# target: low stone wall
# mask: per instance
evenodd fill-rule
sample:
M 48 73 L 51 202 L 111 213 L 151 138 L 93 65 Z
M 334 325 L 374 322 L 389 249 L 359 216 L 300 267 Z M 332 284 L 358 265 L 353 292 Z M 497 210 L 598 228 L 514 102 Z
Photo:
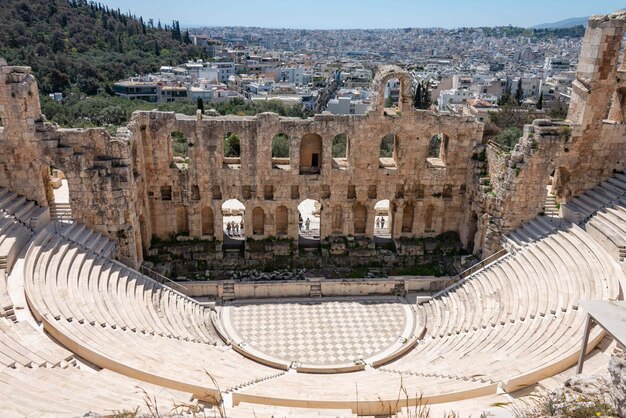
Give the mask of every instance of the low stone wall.
M 319 248 L 301 248 L 296 241 L 286 239 L 245 240 L 243 248 L 224 251 L 224 245 L 221 241 L 196 239 L 188 236 L 180 236 L 168 241 L 160 241 L 154 242 L 145 259 L 151 263 L 150 267 L 169 277 L 180 277 L 193 278 L 201 280 L 202 276 L 217 280 L 230 279 L 233 270 L 242 270 L 255 269 L 259 270 L 353 268 L 365 267 L 385 269 L 385 273 L 390 275 L 411 274 L 452 274 L 456 272 L 454 264 L 464 252 L 462 244 L 457 234 L 452 231 L 435 237 L 429 237 L 418 239 L 400 238 L 381 245 L 366 237 L 332 237 L 321 242 Z M 405 271 L 410 268 L 427 266 L 437 266 L 438 272 L 424 271 Z M 342 276 L 330 276 L 320 273 L 314 273 L 334 279 Z
M 326 280 L 322 278 L 311 278 L 301 281 L 254 282 L 214 281 L 207 282 L 201 281 L 187 282 L 183 283 L 184 288 L 176 289 L 193 298 L 221 299 L 224 294 L 224 284 L 233 285 L 235 299 L 291 298 L 302 297 L 309 297 L 318 289 L 322 297 L 351 296 L 386 295 L 403 294 L 407 292 L 421 292 L 430 294 L 443 289 L 452 283 L 452 277 L 412 276 L 394 276 L 380 279 L 352 279 Z

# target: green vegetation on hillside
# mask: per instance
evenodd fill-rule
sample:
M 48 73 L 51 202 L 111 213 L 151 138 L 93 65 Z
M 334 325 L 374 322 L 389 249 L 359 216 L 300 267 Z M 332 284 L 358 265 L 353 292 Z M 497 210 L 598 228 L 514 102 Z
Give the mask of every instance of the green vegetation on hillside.
M 511 26 L 486 27 L 474 28 L 463 28 L 463 30 L 481 30 L 485 36 L 498 37 L 512 37 L 525 36 L 531 38 L 538 39 L 573 38 L 583 38 L 585 31 L 585 27 L 582 25 L 564 28 L 545 28 L 539 29 L 515 27 Z
M 135 100 L 130 100 L 116 96 L 111 96 L 104 94 L 88 97 L 77 93 L 66 98 L 59 103 L 46 96 L 41 97 L 42 112 L 49 121 L 56 123 L 63 127 L 73 127 L 82 128 L 103 126 L 109 127 L 112 132 L 117 127 L 125 125 L 134 111 L 139 110 L 149 111 L 155 109 L 162 111 L 171 111 L 188 115 L 195 115 L 197 110 L 197 103 L 193 102 L 164 103 L 158 104 Z M 223 103 L 213 103 L 205 105 L 206 108 L 214 108 L 220 115 L 234 114 L 244 116 L 249 116 L 265 112 L 273 112 L 283 116 L 299 117 L 304 118 L 309 114 L 299 106 L 288 106 L 278 101 L 246 102 L 242 99 L 237 98 Z
M 91 95 L 96 94 L 99 89 L 109 90 L 112 83 L 120 79 L 134 75 L 156 71 L 163 65 L 176 64 L 201 56 L 201 50 L 192 45 L 188 32 L 182 32 L 177 21 L 164 25 L 151 19 L 146 21 L 98 3 L 85 0 L 3 0 L 0 9 L 0 54 L 10 65 L 27 65 L 32 67 L 42 93 L 67 92 L 72 89 Z

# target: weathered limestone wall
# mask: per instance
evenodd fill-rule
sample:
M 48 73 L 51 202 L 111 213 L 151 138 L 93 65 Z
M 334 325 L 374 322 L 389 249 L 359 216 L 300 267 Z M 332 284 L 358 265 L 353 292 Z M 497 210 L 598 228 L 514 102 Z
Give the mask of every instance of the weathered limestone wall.
M 44 206 L 48 206 L 52 201 L 52 190 L 50 184 L 50 166 L 63 170 L 68 181 L 73 215 L 76 219 L 118 241 L 122 252 L 134 256 L 136 247 L 133 237 L 136 223 L 135 214 L 130 209 L 136 196 L 132 182 L 129 149 L 130 131 L 122 128 L 114 139 L 103 129 L 59 129 L 52 125 L 46 124 L 40 108 L 37 85 L 28 67 L 12 67 L 0 60 L 0 117 L 2 124 L 0 131 L 0 184 Z
M 444 116 L 425 111 L 403 111 L 393 118 L 375 107 L 367 116 L 342 116 L 320 115 L 308 119 L 284 118 L 269 113 L 250 117 L 225 116 L 196 118 L 171 113 L 137 112 L 129 127 L 133 133 L 133 165 L 141 201 L 145 202 L 138 212 L 145 230 L 144 235 L 164 238 L 183 231 L 197 237 L 203 236 L 203 214 L 211 216 L 215 239 L 222 240 L 222 203 L 229 199 L 238 199 L 246 205 L 245 225 L 253 226 L 253 211 L 264 215 L 262 234 L 250 227 L 245 228 L 246 236 L 257 239 L 278 235 L 282 232 L 277 226 L 277 212 L 287 213 L 285 237 L 298 240 L 298 205 L 306 198 L 321 202 L 321 239 L 333 234 L 355 235 L 354 221 L 355 207 L 365 207 L 367 219 L 364 235 L 372 238 L 374 230 L 374 205 L 382 199 L 391 200 L 394 237 L 434 236 L 447 231 L 460 231 L 466 221 L 467 192 L 472 176 L 471 156 L 482 137 L 482 125 L 467 117 Z M 272 168 L 272 140 L 277 133 L 287 134 L 290 146 L 288 169 Z M 238 135 L 241 141 L 241 167 L 232 169 L 224 157 L 223 138 L 228 132 Z M 184 167 L 174 164 L 171 133 L 182 132 L 189 141 L 189 164 Z M 346 134 L 348 139 L 347 166 L 339 167 L 332 159 L 332 142 L 337 134 Z M 379 159 L 381 139 L 389 133 L 396 135 L 394 164 L 383 167 Z M 428 161 L 428 146 L 432 137 L 439 134 L 446 136 L 437 164 Z M 310 173 L 310 153 L 319 149 L 319 144 L 310 142 L 312 137 L 320 139 L 319 172 Z M 388 72 L 382 79 L 407 77 L 405 72 Z M 403 227 L 403 216 L 412 220 Z
M 590 17 L 583 44 L 567 120 L 562 124 L 539 120 L 525 127 L 524 135 L 514 149 L 509 153 L 492 144 L 488 146 L 489 173 L 495 197 L 495 205 L 486 204 L 484 208 L 489 215 L 489 224 L 483 256 L 498 250 L 500 235 L 509 232 L 542 212 L 546 196 L 546 187 L 549 183 L 561 203 L 609 178 L 616 171 L 623 171 L 626 167 L 626 126 L 623 119 L 626 114 L 626 62 L 618 63 L 618 58 L 624 47 L 622 41 L 626 27 L 626 12 Z
M 568 124 L 554 123 L 548 120 L 535 120 L 532 125 L 526 125 L 523 136 L 510 153 L 492 143 L 488 144 L 488 164 L 492 189 L 490 203 L 485 207 L 490 216 L 490 231 L 483 255 L 491 254 L 500 248 L 499 242 L 501 235 L 507 233 L 543 212 L 550 176 L 557 166 L 565 151 L 567 144 L 571 139 L 571 129 Z
M 39 95 L 35 79 L 30 73 L 30 67 L 13 67 L 7 66 L 5 61 L 0 58 L 0 139 L 2 147 L 1 157 L 3 162 L 0 166 L 0 184 L 28 198 L 42 203 L 46 207 L 46 193 L 42 179 L 45 174 L 39 162 L 39 151 L 35 131 L 43 127 L 39 102 Z
M 572 122 L 572 145 L 568 147 L 568 154 L 564 155 L 559 165 L 567 167 L 569 181 L 562 181 L 560 195 L 566 200 L 610 177 L 614 170 L 624 170 L 626 166 L 626 130 L 624 126 L 624 118 L 626 114 L 626 63 L 622 55 L 620 64 L 620 51 L 624 54 L 623 38 L 626 28 L 626 12 L 622 11 L 607 15 L 592 16 L 589 20 L 582 47 L 567 120 Z

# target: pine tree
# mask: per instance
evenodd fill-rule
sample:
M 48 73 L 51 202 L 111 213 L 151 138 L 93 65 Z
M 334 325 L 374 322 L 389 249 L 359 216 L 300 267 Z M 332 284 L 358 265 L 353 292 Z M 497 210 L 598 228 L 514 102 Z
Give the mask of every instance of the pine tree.
M 423 96 L 421 102 L 422 100 L 422 109 L 429 109 L 432 103 L 431 96 L 431 94 L 429 90 L 429 82 L 426 82 L 424 86 L 422 88 L 422 92 Z
M 429 83 L 420 81 L 417 85 L 415 93 L 413 102 L 416 109 L 426 110 L 430 108 L 431 104 L 431 95 L 429 89 Z
M 416 109 L 422 109 L 422 85 L 421 81 L 417 84 L 416 88 L 413 101 L 414 107 Z
M 505 105 L 509 103 L 511 99 L 511 85 L 507 83 L 507 86 L 504 91 L 501 97 L 498 101 L 498 105 L 501 106 Z
M 538 100 L 536 106 L 537 109 L 540 110 L 543 108 L 543 92 L 541 92 Z
M 522 86 L 522 78 L 520 77 L 518 81 L 517 87 L 515 95 L 515 99 L 518 105 L 520 105 L 523 103 L 524 97 Z
M 197 98 L 197 109 L 201 111 L 202 114 L 204 114 L 204 106 L 203 99 L 201 98 Z

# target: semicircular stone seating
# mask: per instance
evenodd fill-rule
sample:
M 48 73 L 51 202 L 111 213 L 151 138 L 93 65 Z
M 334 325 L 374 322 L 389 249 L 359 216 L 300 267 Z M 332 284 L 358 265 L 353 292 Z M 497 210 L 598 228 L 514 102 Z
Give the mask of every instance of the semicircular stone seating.
M 620 295 L 620 282 L 626 282 L 617 261 L 580 227 L 568 223 L 557 230 L 539 219 L 517 231 L 521 238 L 536 235 L 516 246 L 516 250 L 451 287 L 426 303 L 417 306 L 416 317 L 421 338 L 416 347 L 402 357 L 384 365 L 352 373 L 323 375 L 280 370 L 251 361 L 223 343 L 211 322 L 212 312 L 189 298 L 150 279 L 110 258 L 111 248 L 104 238 L 77 223 L 57 231 L 52 225 L 42 230 L 32 239 L 25 257 L 24 278 L 27 301 L 35 317 L 50 336 L 65 348 L 60 347 L 44 334 L 37 334 L 56 347 L 55 355 L 46 361 L 46 353 L 4 360 L 15 367 L 33 364 L 75 370 L 74 359 L 84 359 L 101 369 L 103 382 L 113 378 L 141 381 L 210 402 L 227 393 L 234 404 L 336 409 L 371 414 L 398 409 L 421 401 L 445 402 L 496 393 L 498 387 L 512 391 L 564 370 L 576 362 L 586 314 L 578 308 L 580 300 L 614 300 Z M 593 328 L 590 349 L 604 336 L 599 328 Z M 5 319 L 3 325 L 15 326 L 12 321 Z M 10 332 L 0 330 L 3 339 Z
M 38 228 L 48 220 L 48 214 L 46 210 L 6 190 L 0 190 L 0 323 L 0 404 L 3 417 L 20 417 L 38 415 L 44 413 L 48 416 L 62 417 L 79 416 L 86 412 L 96 410 L 101 412 L 131 409 L 143 404 L 145 395 L 180 403 L 190 401 L 189 394 L 159 387 L 109 371 L 91 367 L 77 360 L 75 354 L 52 339 L 41 330 L 26 320 L 18 320 L 15 314 L 13 301 L 7 289 L 7 278 L 18 256 Z

